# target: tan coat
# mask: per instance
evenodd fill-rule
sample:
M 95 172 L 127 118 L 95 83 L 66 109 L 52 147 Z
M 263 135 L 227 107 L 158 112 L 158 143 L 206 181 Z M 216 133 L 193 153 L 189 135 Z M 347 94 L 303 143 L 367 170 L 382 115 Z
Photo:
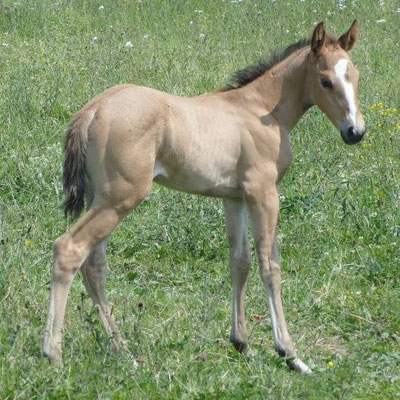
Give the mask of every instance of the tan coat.
M 148 193 L 153 181 L 171 188 L 191 193 L 223 198 L 230 248 L 230 261 L 233 291 L 231 341 L 239 351 L 246 351 L 248 339 L 244 314 L 244 289 L 250 265 L 250 253 L 247 240 L 247 214 L 251 218 L 261 277 L 266 289 L 276 350 L 295 369 L 305 373 L 311 370 L 295 354 L 283 313 L 280 291 L 280 266 L 276 243 L 276 227 L 279 209 L 278 184 L 292 160 L 288 134 L 310 105 L 317 105 L 330 119 L 340 131 L 344 141 L 349 144 L 359 142 L 365 133 L 364 123 L 356 100 L 358 75 L 348 54 L 357 37 L 358 27 L 355 21 L 350 29 L 336 41 L 326 35 L 322 23 L 315 28 L 311 43 L 290 47 L 282 59 L 262 70 L 239 72 L 238 87 L 191 98 L 183 98 L 136 85 L 120 85 L 109 89 L 93 99 L 73 117 L 66 134 L 66 156 L 64 164 L 64 187 L 67 197 L 65 205 L 66 213 L 80 213 L 87 197 L 88 211 L 69 231 L 57 239 L 54 248 L 54 265 L 49 308 L 43 352 L 52 361 L 61 361 L 61 334 L 68 292 L 74 275 L 80 268 L 88 291 L 108 333 L 117 347 L 123 344 L 104 293 L 105 250 L 107 238 L 115 227 Z

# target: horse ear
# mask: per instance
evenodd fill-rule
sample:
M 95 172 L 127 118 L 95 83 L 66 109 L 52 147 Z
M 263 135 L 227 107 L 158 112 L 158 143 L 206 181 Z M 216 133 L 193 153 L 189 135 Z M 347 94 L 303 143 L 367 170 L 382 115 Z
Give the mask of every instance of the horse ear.
M 311 44 L 311 48 L 314 53 L 315 54 L 319 54 L 323 48 L 326 40 L 326 35 L 324 27 L 323 22 L 319 22 L 321 23 L 318 23 L 314 30 L 312 37 Z
M 339 41 L 340 45 L 344 50 L 349 51 L 351 50 L 355 43 L 357 39 L 358 35 L 358 24 L 357 20 L 354 20 L 351 26 L 348 31 L 341 36 L 340 35 Z

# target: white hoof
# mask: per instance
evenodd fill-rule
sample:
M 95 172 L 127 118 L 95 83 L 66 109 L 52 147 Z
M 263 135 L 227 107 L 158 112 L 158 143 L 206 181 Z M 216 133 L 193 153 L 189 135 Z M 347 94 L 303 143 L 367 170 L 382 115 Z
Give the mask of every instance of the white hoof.
M 294 358 L 296 359 L 288 360 L 288 365 L 293 369 L 299 372 L 307 374 L 311 374 L 312 372 L 312 370 L 303 362 L 298 358 Z

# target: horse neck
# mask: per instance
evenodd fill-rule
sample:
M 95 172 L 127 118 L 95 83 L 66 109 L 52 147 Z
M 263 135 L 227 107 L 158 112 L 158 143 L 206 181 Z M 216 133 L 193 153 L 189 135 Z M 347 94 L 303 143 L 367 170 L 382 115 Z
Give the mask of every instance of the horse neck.
M 266 109 L 268 115 L 278 122 L 279 126 L 283 127 L 290 132 L 305 112 L 311 105 L 309 98 L 307 79 L 307 63 L 310 50 L 306 47 L 299 50 L 288 57 L 273 67 L 264 74 L 249 85 L 246 89 L 256 91 L 259 102 L 263 103 Z

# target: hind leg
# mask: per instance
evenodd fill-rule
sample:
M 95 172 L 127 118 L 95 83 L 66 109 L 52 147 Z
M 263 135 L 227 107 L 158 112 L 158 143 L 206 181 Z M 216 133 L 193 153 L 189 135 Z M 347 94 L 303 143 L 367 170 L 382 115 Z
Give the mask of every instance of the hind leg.
M 104 287 L 105 282 L 106 260 L 105 250 L 106 251 L 107 238 L 94 247 L 94 248 L 82 266 L 81 269 L 84 284 L 91 299 L 99 314 L 101 320 L 109 337 L 111 338 L 113 346 L 117 349 L 126 347 L 125 343 L 122 339 L 112 314 L 112 308 L 106 297 Z
M 107 202 L 103 199 L 96 201 L 88 212 L 66 233 L 57 239 L 54 245 L 54 261 L 48 313 L 43 348 L 43 354 L 53 362 L 61 362 L 61 352 L 62 330 L 68 293 L 74 276 L 94 248 L 106 238 L 121 220 L 144 197 L 150 187 L 150 182 L 143 193 L 127 196 L 125 191 L 124 200 L 117 201 L 114 199 L 113 203 Z

